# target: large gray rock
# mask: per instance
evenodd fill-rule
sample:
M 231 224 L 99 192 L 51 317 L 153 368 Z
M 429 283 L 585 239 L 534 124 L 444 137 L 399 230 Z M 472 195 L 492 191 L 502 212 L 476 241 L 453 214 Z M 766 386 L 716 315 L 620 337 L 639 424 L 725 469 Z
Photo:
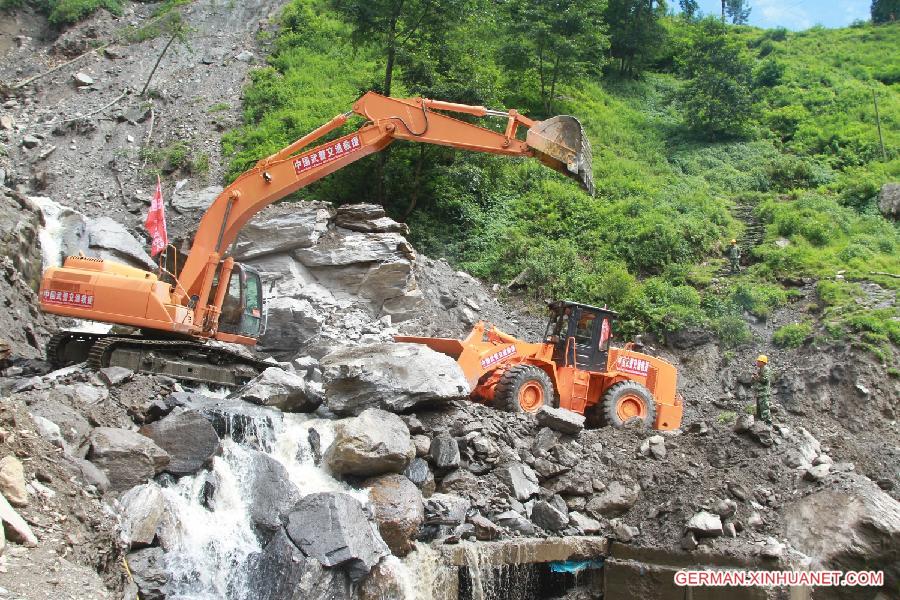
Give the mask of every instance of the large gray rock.
M 841 489 L 823 489 L 796 501 L 784 509 L 785 534 L 792 547 L 814 559 L 813 569 L 862 570 L 883 570 L 885 575 L 885 590 L 897 590 L 900 585 L 900 504 L 866 478 L 856 475 L 846 475 L 850 485 L 843 485 Z M 824 597 L 842 597 L 835 588 L 834 595 Z M 850 597 L 849 590 L 844 590 L 846 597 Z
M 329 267 L 350 265 L 357 263 L 392 262 L 405 257 L 415 255 L 404 237 L 395 233 L 362 233 L 343 231 L 321 238 L 316 246 L 301 248 L 293 253 L 306 267 Z
M 351 597 L 350 583 L 345 573 L 338 569 L 329 569 L 324 567 L 315 559 L 306 557 L 290 540 L 283 529 L 279 529 L 272 539 L 266 544 L 261 552 L 250 557 L 246 566 L 248 573 L 248 586 L 255 600 L 295 600 L 328 599 L 341 600 Z
M 73 453 L 84 443 L 91 431 L 91 426 L 87 419 L 71 407 L 52 397 L 36 401 L 30 408 L 32 413 L 42 417 L 57 425 L 69 451 Z
M 429 457 L 437 472 L 445 472 L 457 468 L 460 462 L 460 454 L 458 445 L 455 439 L 448 434 L 444 433 L 439 435 L 432 439 L 429 450 Z
M 609 483 L 606 489 L 592 498 L 586 505 L 586 509 L 594 518 L 616 516 L 624 514 L 637 502 L 640 491 L 640 486 L 633 482 L 616 480 Z
M 509 489 L 516 499 L 524 502 L 539 492 L 538 478 L 535 472 L 527 465 L 520 463 L 509 463 L 496 469 L 494 473 Z
M 350 495 L 338 493 L 324 492 L 310 494 L 302 498 L 288 517 L 286 527 L 288 536 L 306 556 L 314 558 L 327 567 L 343 566 L 354 581 L 358 581 L 367 575 L 383 556 L 389 553 L 388 548 L 374 533 L 360 503 Z
M 532 509 L 531 518 L 533 523 L 546 530 L 551 531 L 558 531 L 566 527 L 569 522 L 569 516 L 564 503 L 551 503 L 547 501 L 541 500 L 534 503 Z
M 88 244 L 90 249 L 99 252 L 101 257 L 127 262 L 152 269 L 156 267 L 155 263 L 147 253 L 144 244 L 140 242 L 121 224 L 109 217 L 99 217 L 86 220 L 86 228 L 88 236 Z
M 171 414 L 161 420 L 142 427 L 139 432 L 152 440 L 169 454 L 170 461 L 164 470 L 176 476 L 192 474 L 209 464 L 212 458 L 220 449 L 219 437 L 210 422 L 196 411 L 184 411 L 179 413 Z
M 135 549 L 152 545 L 156 534 L 160 519 L 166 507 L 165 501 L 160 487 L 156 482 L 151 482 L 134 487 L 123 494 L 120 500 L 120 520 L 123 540 L 128 547 Z
M 455 495 L 436 493 L 424 500 L 425 518 L 425 523 L 435 525 L 446 525 L 453 526 L 458 525 L 464 522 L 466 518 L 466 514 L 471 506 L 470 501 L 464 498 Z
M 409 229 L 406 224 L 397 222 L 387 216 L 382 206 L 374 204 L 351 204 L 338 207 L 335 219 L 335 224 L 348 230 L 367 233 L 392 233 L 409 234 Z
M 358 414 L 367 408 L 375 407 L 396 412 L 406 411 L 417 406 L 438 404 L 468 397 L 469 387 L 458 364 L 450 357 L 436 352 L 422 345 L 389 343 L 344 348 L 327 355 L 321 361 L 326 387 L 326 405 L 338 414 Z
M 284 520 L 293 509 L 300 497 L 299 491 L 290 480 L 287 470 L 281 463 L 265 453 L 247 449 L 247 460 L 242 461 L 238 475 L 242 482 L 241 487 L 244 493 L 244 500 L 250 514 L 250 518 L 258 537 L 264 542 L 268 541 L 281 527 Z
M 292 357 L 303 347 L 319 333 L 326 321 L 326 316 L 314 305 L 307 299 L 288 297 L 275 297 L 267 301 L 266 309 L 267 319 L 266 331 L 260 339 L 260 348 L 280 358 L 287 359 Z
M 88 460 L 66 456 L 67 460 L 71 463 L 71 467 L 77 477 L 87 486 L 93 486 L 102 494 L 108 491 L 110 487 L 110 482 L 106 474 L 95 465 Z
M 310 412 L 315 410 L 322 401 L 311 389 L 307 381 L 297 374 L 288 372 L 278 367 L 270 367 L 231 395 L 232 398 L 239 398 L 260 405 L 276 407 L 286 412 Z
M 421 458 L 415 458 L 410 463 L 405 470 L 403 474 L 415 484 L 420 489 L 423 496 L 427 498 L 434 493 L 436 486 L 434 476 L 427 462 Z
M 402 557 L 414 549 L 413 541 L 425 518 L 422 494 L 413 482 L 402 475 L 386 475 L 364 481 L 363 486 L 370 489 L 369 496 L 381 536 L 394 555 Z
M 723 527 L 721 519 L 719 515 L 704 511 L 700 511 L 691 517 L 686 526 L 688 530 L 692 531 L 699 537 L 718 537 L 723 535 Z
M 501 526 L 528 536 L 532 535 L 536 532 L 534 526 L 530 521 L 520 514 L 512 510 L 497 514 L 493 518 L 494 522 Z
M 358 416 L 340 421 L 335 426 L 335 437 L 325 454 L 325 462 L 334 473 L 366 476 L 402 472 L 416 454 L 406 424 L 397 415 L 378 409 L 367 409 Z
M 328 202 L 286 202 L 267 207 L 242 228 L 234 247 L 234 255 L 237 260 L 242 261 L 314 246 L 328 229 L 328 224 L 334 213 L 334 209 Z
M 548 427 L 565 434 L 576 435 L 584 429 L 585 418 L 584 416 L 569 410 L 561 408 L 554 408 L 547 405 L 544 405 L 536 416 L 538 423 L 542 426 Z
M 896 221 L 900 219 L 900 183 L 887 183 L 883 185 L 878 197 L 878 206 L 881 212 L 885 217 Z
M 165 563 L 165 557 L 161 548 L 152 547 L 129 553 L 127 559 L 129 570 L 137 587 L 142 600 L 166 600 L 167 588 L 170 580 Z
M 170 460 L 168 453 L 150 439 L 138 433 L 123 429 L 104 427 L 97 427 L 91 433 L 89 439 L 90 446 L 87 458 L 97 466 L 109 479 L 111 492 L 120 492 L 145 482 L 165 469 Z

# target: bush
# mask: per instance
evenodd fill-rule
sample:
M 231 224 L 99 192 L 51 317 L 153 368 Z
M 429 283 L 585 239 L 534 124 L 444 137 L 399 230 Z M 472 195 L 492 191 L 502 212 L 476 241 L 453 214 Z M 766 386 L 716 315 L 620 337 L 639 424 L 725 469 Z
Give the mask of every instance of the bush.
M 121 0 L 51 0 L 47 3 L 50 8 L 48 18 L 50 23 L 57 26 L 73 24 L 87 17 L 102 8 L 117 16 L 122 14 L 122 5 Z
M 812 329 L 811 325 L 807 323 L 797 323 L 783 326 L 774 332 L 773 337 L 773 342 L 778 346 L 782 348 L 796 348 L 802 345 L 806 339 L 810 336 Z
M 733 291 L 732 297 L 734 302 L 745 310 L 758 317 L 765 318 L 769 316 L 773 309 L 783 304 L 787 298 L 786 292 L 781 288 L 772 284 L 743 282 L 738 284 Z
M 716 320 L 713 327 L 716 333 L 725 346 L 730 347 L 735 347 L 743 344 L 749 342 L 752 338 L 750 330 L 744 319 L 738 315 L 726 315 Z

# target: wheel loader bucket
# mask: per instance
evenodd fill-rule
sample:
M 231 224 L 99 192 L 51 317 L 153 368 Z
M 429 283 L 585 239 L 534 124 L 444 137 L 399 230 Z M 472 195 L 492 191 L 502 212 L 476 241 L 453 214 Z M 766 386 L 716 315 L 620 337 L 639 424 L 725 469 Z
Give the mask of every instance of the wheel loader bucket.
M 574 116 L 561 115 L 538 122 L 527 131 L 526 142 L 544 164 L 578 181 L 589 194 L 594 195 L 594 185 L 592 171 L 592 155 L 590 143 L 580 122 Z

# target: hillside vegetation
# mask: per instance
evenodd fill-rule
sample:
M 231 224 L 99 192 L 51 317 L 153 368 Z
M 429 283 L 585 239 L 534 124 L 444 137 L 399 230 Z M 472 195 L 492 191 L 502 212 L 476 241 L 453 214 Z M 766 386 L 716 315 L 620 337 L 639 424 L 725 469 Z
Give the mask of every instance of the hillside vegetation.
M 763 317 L 798 294 L 791 288 L 806 277 L 818 282 L 819 304 L 803 308 L 818 326 L 809 333 L 863 344 L 887 360 L 900 335 L 896 308 L 868 309 L 857 281 L 866 279 L 895 292 L 899 279 L 873 272 L 900 274 L 900 237 L 896 226 L 880 216 L 875 201 L 882 184 L 900 178 L 900 63 L 900 25 L 861 25 L 839 30 L 765 30 L 659 15 L 655 53 L 628 64 L 609 58 L 609 29 L 596 14 L 573 15 L 596 28 L 589 48 L 554 47 L 574 25 L 557 15 L 540 13 L 542 4 L 518 0 L 522 13 L 487 1 L 470 3 L 459 13 L 432 16 L 438 24 L 406 24 L 412 33 L 396 42 L 390 94 L 396 96 L 418 95 L 493 107 L 516 107 L 537 118 L 568 113 L 581 118 L 593 145 L 597 197 L 589 197 L 570 181 L 536 163 L 397 142 L 388 154 L 368 158 L 300 192 L 298 196 L 339 202 L 382 201 L 393 216 L 409 221 L 416 247 L 491 281 L 505 283 L 519 276 L 535 300 L 559 296 L 620 309 L 627 333 L 648 329 L 661 337 L 690 326 L 712 327 L 727 344 L 738 344 L 751 339 L 743 314 Z M 374 2 L 362 17 L 357 3 L 295 0 L 284 11 L 267 66 L 254 72 L 244 96 L 245 126 L 225 136 L 224 149 L 233 157 L 231 176 L 345 110 L 364 90 L 385 90 L 386 37 L 376 18 L 386 2 Z M 726 75 L 740 93 L 729 107 L 696 92 L 705 77 L 725 77 L 700 60 L 705 51 L 711 64 L 724 51 L 745 71 Z M 723 252 L 731 236 L 739 239 L 750 262 L 739 276 L 728 277 Z M 533 56 L 542 39 L 572 69 L 553 74 Z M 878 98 L 885 152 L 883 157 L 875 120 L 873 92 Z M 713 118 L 705 129 L 701 118 L 716 111 L 729 117 Z M 548 92 L 547 82 L 552 74 L 556 90 Z

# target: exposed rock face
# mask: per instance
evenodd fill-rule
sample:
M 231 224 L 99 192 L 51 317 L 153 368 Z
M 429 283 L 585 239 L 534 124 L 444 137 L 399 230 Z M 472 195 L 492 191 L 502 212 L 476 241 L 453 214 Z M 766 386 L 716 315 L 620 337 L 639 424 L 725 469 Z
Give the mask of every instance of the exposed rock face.
M 255 404 L 276 407 L 286 412 L 311 412 L 319 406 L 321 399 L 311 390 L 307 381 L 300 376 L 277 367 L 271 367 L 266 369 L 258 376 L 234 393 L 232 397 L 241 398 Z
M 894 220 L 900 220 L 900 183 L 888 183 L 883 185 L 878 197 L 878 206 L 882 214 L 887 218 Z
M 403 475 L 387 475 L 365 481 L 362 486 L 370 488 L 370 500 L 374 508 L 375 516 L 382 538 L 395 556 L 406 556 L 413 548 L 413 540 L 425 516 L 422 495 L 414 483 Z
M 397 415 L 378 409 L 367 409 L 358 416 L 340 421 L 335 425 L 335 440 L 325 453 L 325 460 L 331 470 L 337 473 L 364 476 L 402 472 L 415 454 L 407 426 Z
M 468 385 L 457 363 L 451 358 L 418 344 L 395 344 L 391 343 L 345 348 L 333 352 L 322 359 L 321 364 L 326 385 L 326 403 L 330 409 L 341 415 L 358 414 L 367 408 L 376 407 L 395 412 L 402 412 L 420 405 L 438 404 L 465 398 L 469 395 Z
M 611 481 L 604 491 L 594 496 L 587 504 L 586 508 L 588 512 L 596 517 L 604 516 L 605 517 L 621 515 L 625 513 L 637 502 L 641 488 L 635 482 Z
M 816 492 L 789 505 L 785 513 L 785 534 L 793 547 L 814 559 L 816 566 L 821 568 L 845 570 L 885 570 L 885 590 L 895 590 L 900 583 L 900 504 L 865 478 L 855 475 L 850 477 L 852 484 L 847 490 L 826 489 Z M 840 597 L 834 589 L 835 595 L 828 597 Z
M 300 600 L 333 598 L 341 599 L 350 597 L 349 580 L 341 570 L 324 568 L 317 560 L 305 556 L 290 540 L 282 528 L 272 538 L 264 547 L 262 552 L 252 557 L 248 562 L 249 579 L 248 586 L 257 600 Z
M 220 186 L 210 186 L 198 191 L 192 191 L 176 188 L 171 200 L 172 206 L 179 212 L 185 212 L 206 210 L 215 200 L 224 189 Z
M 153 543 L 156 533 L 160 518 L 165 510 L 165 503 L 160 486 L 153 481 L 133 488 L 124 493 L 120 501 L 122 534 L 125 543 L 133 549 L 149 546 Z
M 306 556 L 314 558 L 327 567 L 344 566 L 352 579 L 356 582 L 366 576 L 382 557 L 388 555 L 388 548 L 374 535 L 360 503 L 354 498 L 346 494 L 336 493 L 314 493 L 303 497 L 289 515 L 287 521 L 287 534 Z
M 138 433 L 118 428 L 98 427 L 93 430 L 89 438 L 90 444 L 88 459 L 103 471 L 109 479 L 111 491 L 120 492 L 143 483 L 165 469 L 170 459 L 168 454 L 150 439 Z
M 286 202 L 271 206 L 263 210 L 259 215 L 244 226 L 235 244 L 234 254 L 237 261 L 245 261 L 279 253 L 284 253 L 303 248 L 313 247 L 328 228 L 329 221 L 334 215 L 334 208 L 327 202 Z
M 409 229 L 406 224 L 399 223 L 387 217 L 382 206 L 374 204 L 351 204 L 338 207 L 335 222 L 337 226 L 354 231 L 368 233 L 394 233 L 409 234 Z
M 184 411 L 166 417 L 149 425 L 142 427 L 139 432 L 152 440 L 169 454 L 170 460 L 165 470 L 177 476 L 192 474 L 208 464 L 213 456 L 219 452 L 220 448 L 219 438 L 215 430 L 208 420 L 195 411 Z
M 144 600 L 166 600 L 166 589 L 170 579 L 165 567 L 165 558 L 162 549 L 155 547 L 135 551 L 127 555 L 127 560 L 130 570 L 141 597 Z

